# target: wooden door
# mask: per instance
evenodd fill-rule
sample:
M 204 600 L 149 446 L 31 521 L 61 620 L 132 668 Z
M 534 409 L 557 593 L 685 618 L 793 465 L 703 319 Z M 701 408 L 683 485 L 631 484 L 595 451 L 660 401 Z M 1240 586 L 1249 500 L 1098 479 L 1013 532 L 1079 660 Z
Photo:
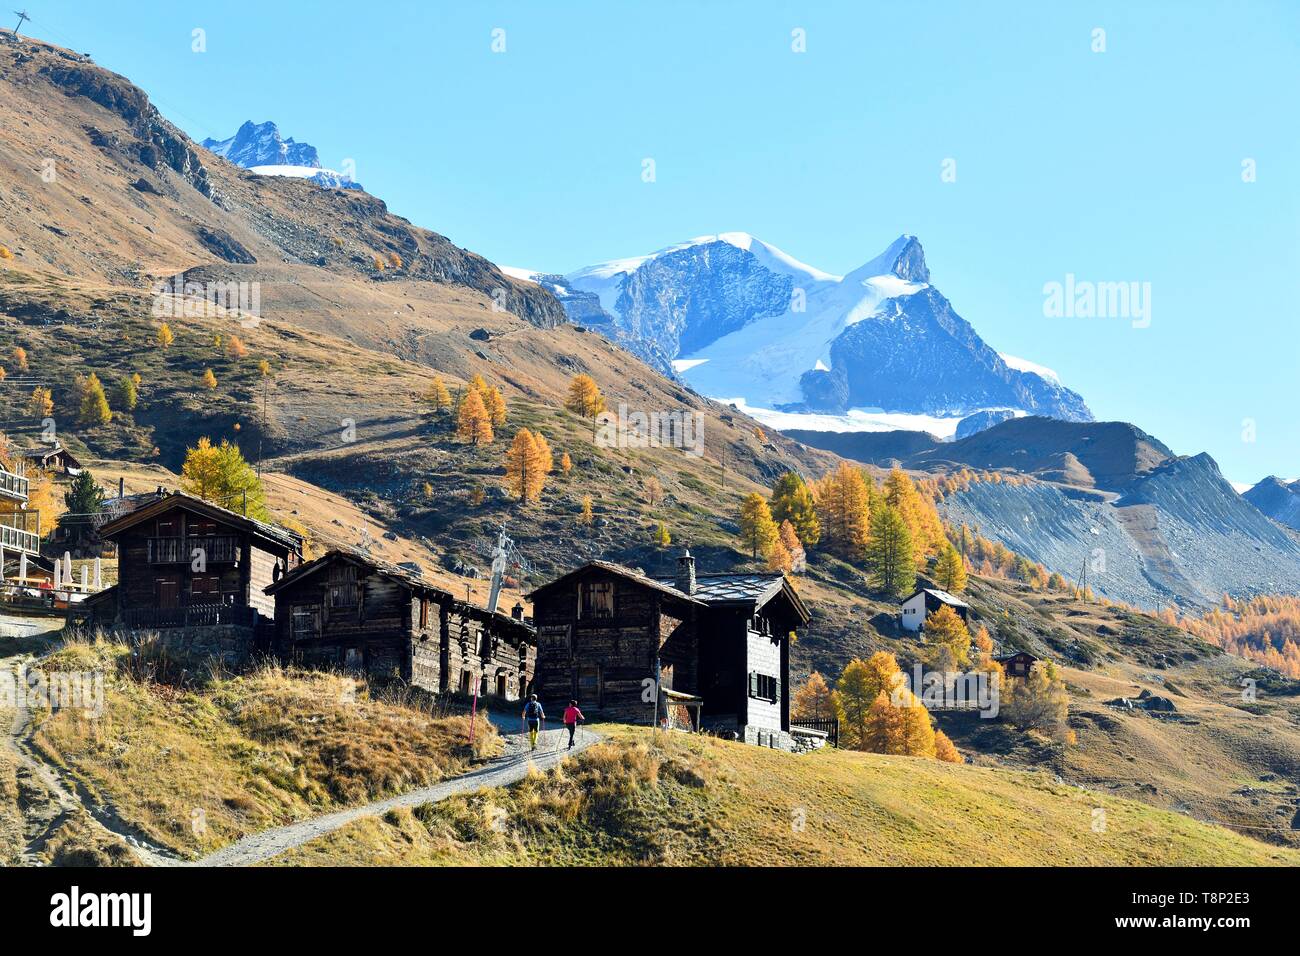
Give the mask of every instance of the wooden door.
M 160 578 L 156 580 L 157 597 L 158 607 L 164 609 L 176 608 L 180 606 L 180 596 L 181 590 L 179 578 L 174 577 Z

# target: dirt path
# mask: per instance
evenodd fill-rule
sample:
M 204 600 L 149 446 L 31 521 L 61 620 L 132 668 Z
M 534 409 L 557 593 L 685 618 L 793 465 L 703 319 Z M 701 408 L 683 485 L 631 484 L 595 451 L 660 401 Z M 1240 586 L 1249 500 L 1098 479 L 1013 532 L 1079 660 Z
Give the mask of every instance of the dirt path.
M 250 835 L 189 865 L 206 866 L 247 866 L 265 861 L 361 818 L 381 815 L 395 808 L 410 808 L 440 801 L 457 794 L 473 793 L 480 789 L 507 786 L 524 778 L 533 767 L 543 771 L 557 765 L 568 755 L 577 753 L 598 741 L 599 735 L 581 729 L 572 751 L 567 751 L 567 731 L 560 729 L 543 731 L 536 753 L 529 751 L 526 737 L 516 725 L 509 731 L 495 718 L 506 745 L 506 752 L 479 769 L 425 788 Z
M 544 731 L 533 753 L 517 720 L 492 717 L 505 743 L 504 753 L 476 770 L 424 788 L 250 835 L 196 861 L 187 861 L 171 851 L 150 845 L 110 804 L 99 802 L 83 785 L 46 761 L 32 742 L 34 725 L 21 682 L 17 683 L 13 718 L 2 743 L 18 760 L 19 803 L 24 823 L 24 863 L 42 865 L 41 854 L 54 834 L 75 815 L 84 813 L 99 830 L 124 842 L 144 866 L 246 866 L 262 862 L 365 817 L 378 816 L 396 808 L 411 808 L 486 788 L 506 786 L 523 779 L 533 767 L 543 771 L 560 763 L 569 753 L 577 753 L 599 740 L 599 735 L 580 729 L 573 751 L 567 750 L 567 732 L 563 728 Z M 18 681 L 21 667 L 30 662 L 26 654 L 0 660 L 0 667 Z
M 149 845 L 110 805 L 96 802 L 91 794 L 75 781 L 68 779 L 43 759 L 32 742 L 33 720 L 21 676 L 23 667 L 30 663 L 30 657 L 22 655 L 0 660 L 1 679 L 14 681 L 12 720 L 2 743 L 13 755 L 18 764 L 16 774 L 19 792 L 19 808 L 23 818 L 25 845 L 22 854 L 23 861 L 30 865 L 41 865 L 44 861 L 41 855 L 59 829 L 83 812 L 92 824 L 109 836 L 123 841 L 142 864 L 152 866 L 175 864 L 180 859 Z

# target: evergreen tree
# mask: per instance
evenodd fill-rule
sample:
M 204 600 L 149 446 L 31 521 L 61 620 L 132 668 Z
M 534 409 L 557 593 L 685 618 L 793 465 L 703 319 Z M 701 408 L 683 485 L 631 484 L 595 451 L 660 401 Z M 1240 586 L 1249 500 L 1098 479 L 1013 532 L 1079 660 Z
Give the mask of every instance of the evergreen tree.
M 78 420 L 81 424 L 93 427 L 111 422 L 112 415 L 103 386 L 96 374 L 92 372 L 85 376 L 77 376 L 76 387 L 79 402 Z
M 885 503 L 873 514 L 866 553 L 871 585 L 876 591 L 902 598 L 913 589 L 915 581 L 915 568 L 913 547 L 906 523 L 896 509 Z
M 800 542 L 806 549 L 815 547 L 821 538 L 821 527 L 812 493 L 802 478 L 794 472 L 786 472 L 778 480 L 773 489 L 770 506 L 774 520 L 778 522 L 788 521 L 792 524 Z
M 767 502 L 757 493 L 751 493 L 743 500 L 740 517 L 741 536 L 746 545 L 751 548 L 752 557 L 757 558 L 760 554 L 766 558 L 779 536 L 778 527 L 773 520 Z
M 132 411 L 137 407 L 138 399 L 138 376 L 133 374 L 121 377 L 118 387 L 118 394 L 119 402 L 126 411 Z
M 91 516 L 99 514 L 102 509 L 104 498 L 103 492 L 89 470 L 83 470 L 71 482 L 64 494 L 65 514 L 60 516 L 59 524 L 72 539 L 79 541 L 84 538 L 88 530 L 92 527 Z

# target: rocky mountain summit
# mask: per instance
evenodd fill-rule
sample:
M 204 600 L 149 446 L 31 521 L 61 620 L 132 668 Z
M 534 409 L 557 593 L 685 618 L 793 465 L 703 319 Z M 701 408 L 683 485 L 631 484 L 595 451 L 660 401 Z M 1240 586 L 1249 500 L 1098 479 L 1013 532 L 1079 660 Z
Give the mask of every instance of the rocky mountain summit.
M 744 232 L 701 237 L 647 255 L 608 261 L 562 276 L 533 276 L 562 302 L 573 320 L 597 329 L 668 374 L 678 374 L 704 395 L 783 413 L 841 415 L 856 408 L 951 418 L 995 408 L 1078 421 L 1092 420 L 1085 401 L 1040 367 L 1012 361 L 991 349 L 933 286 L 921 243 L 913 236 L 900 236 L 879 255 L 844 277 L 817 269 Z
M 310 144 L 297 142 L 292 138 L 283 138 L 276 124 L 270 121 L 258 124 L 246 120 L 233 136 L 223 140 L 205 138 L 200 145 L 237 165 L 265 175 L 275 175 L 306 179 L 327 188 L 362 189 L 350 175 L 322 168 L 316 148 Z

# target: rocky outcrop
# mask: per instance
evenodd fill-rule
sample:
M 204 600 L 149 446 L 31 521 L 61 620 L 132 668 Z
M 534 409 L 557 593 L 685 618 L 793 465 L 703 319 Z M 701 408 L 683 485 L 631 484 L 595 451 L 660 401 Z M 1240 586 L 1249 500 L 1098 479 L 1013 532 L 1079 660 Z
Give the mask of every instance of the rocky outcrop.
M 121 117 L 139 139 L 134 145 L 138 161 L 151 169 L 169 168 L 206 197 L 217 200 L 206 169 L 188 138 L 160 115 L 142 91 L 124 78 L 84 61 L 61 60 L 43 65 L 39 71 L 68 96 L 86 98 Z

